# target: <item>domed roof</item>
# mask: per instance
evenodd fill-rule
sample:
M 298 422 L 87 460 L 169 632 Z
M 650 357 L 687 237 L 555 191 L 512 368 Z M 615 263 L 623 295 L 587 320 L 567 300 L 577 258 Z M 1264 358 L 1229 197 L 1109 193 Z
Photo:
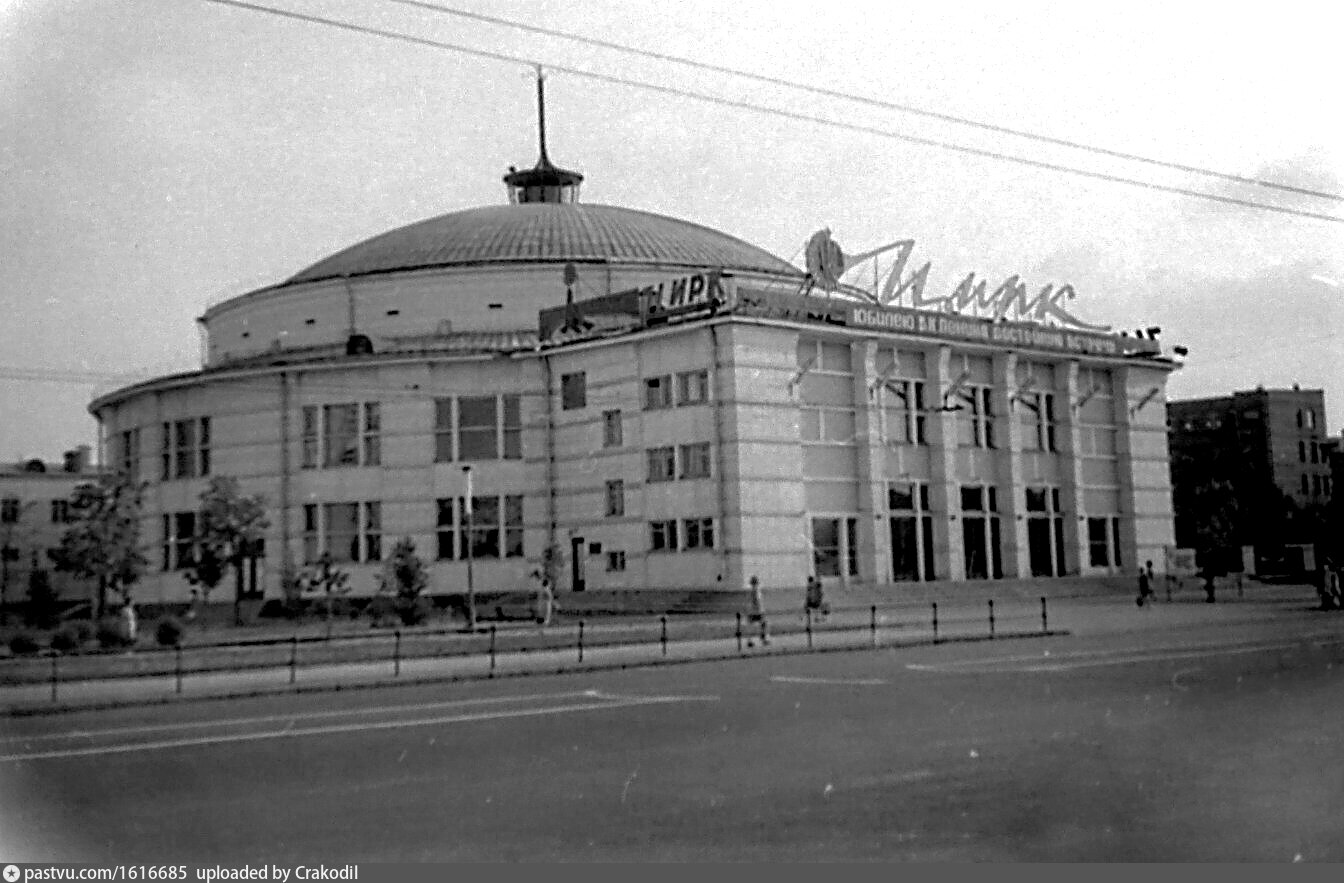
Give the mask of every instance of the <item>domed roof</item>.
M 637 264 L 667 264 L 802 276 L 801 271 L 760 248 L 716 230 L 661 215 L 611 206 L 574 204 L 530 203 L 476 208 L 435 217 L 381 234 L 344 250 L 307 268 L 283 284 L 290 285 L 338 277 L 447 266 L 507 263 L 606 261 Z

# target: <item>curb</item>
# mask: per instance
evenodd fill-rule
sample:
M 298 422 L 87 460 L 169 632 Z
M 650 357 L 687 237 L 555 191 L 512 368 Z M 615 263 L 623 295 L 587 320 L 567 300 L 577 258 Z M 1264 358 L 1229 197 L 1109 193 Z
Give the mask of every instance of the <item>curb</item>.
M 972 635 L 924 638 L 882 643 L 875 646 L 870 643 L 809 649 L 805 646 L 796 649 L 783 647 L 757 648 L 750 653 L 733 649 L 726 652 L 679 659 L 657 658 L 641 661 L 583 664 L 500 673 L 437 675 L 409 678 L 384 678 L 351 684 L 291 685 L 262 689 L 256 688 L 189 696 L 168 696 L 75 704 L 58 702 L 50 705 L 6 708 L 0 716 L 15 718 L 36 717 L 83 711 L 94 711 L 139 707 L 175 705 L 230 699 L 257 698 L 286 695 L 331 693 L 392 687 L 473 682 L 603 671 L 614 671 L 779 656 L 792 656 L 897 649 L 910 647 L 1068 636 L 1072 634 L 1069 630 L 1051 629 L 1047 631 L 1007 631 L 989 635 Z

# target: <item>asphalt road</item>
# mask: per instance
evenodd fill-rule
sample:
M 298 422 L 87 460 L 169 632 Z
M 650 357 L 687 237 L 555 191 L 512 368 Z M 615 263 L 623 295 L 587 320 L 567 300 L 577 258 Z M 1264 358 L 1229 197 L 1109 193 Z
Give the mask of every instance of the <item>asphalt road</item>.
M 1257 626 L 1202 626 L 1122 634 L 749 659 L 648 669 L 256 699 L 0 720 L 0 860 L 9 861 L 324 863 L 445 860 L 993 860 L 1344 861 L 1344 718 L 1338 711 L 1344 672 L 1344 619 L 1304 611 Z

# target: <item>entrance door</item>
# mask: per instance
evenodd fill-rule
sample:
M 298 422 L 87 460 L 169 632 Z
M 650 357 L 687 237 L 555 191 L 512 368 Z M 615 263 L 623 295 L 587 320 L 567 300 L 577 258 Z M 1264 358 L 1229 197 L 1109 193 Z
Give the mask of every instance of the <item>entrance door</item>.
M 1031 572 L 1033 576 L 1041 576 L 1050 577 L 1055 575 L 1052 557 L 1052 540 L 1050 526 L 1050 520 L 1046 518 L 1029 518 L 1028 523 L 1028 537 Z
M 892 579 L 898 581 L 915 581 L 920 579 L 917 521 L 914 516 L 889 518 L 890 524 L 892 559 Z

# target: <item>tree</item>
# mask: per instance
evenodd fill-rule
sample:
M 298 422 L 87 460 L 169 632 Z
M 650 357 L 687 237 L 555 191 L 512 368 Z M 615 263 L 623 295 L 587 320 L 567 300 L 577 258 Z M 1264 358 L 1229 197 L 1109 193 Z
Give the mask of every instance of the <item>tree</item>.
M 197 521 L 195 576 L 190 578 L 202 587 L 203 596 L 222 580 L 225 564 L 231 564 L 235 567 L 236 587 L 234 607 L 236 624 L 241 624 L 241 604 L 244 594 L 244 570 L 248 560 L 256 557 L 259 544 L 269 523 L 265 510 L 265 499 L 260 495 L 246 495 L 241 493 L 237 479 L 229 476 L 215 476 L 202 494 Z M 214 583 L 207 582 L 213 577 Z
M 1192 489 L 1190 497 L 1191 511 L 1194 517 L 1195 548 L 1202 558 L 1204 567 L 1217 570 L 1219 556 L 1226 556 L 1228 549 L 1236 544 L 1238 530 L 1239 510 L 1234 485 L 1229 481 L 1210 480 Z
M 394 593 L 394 609 L 404 624 L 413 625 L 423 621 L 426 616 L 424 594 L 429 585 L 429 574 L 424 562 L 416 553 L 413 540 L 408 536 L 397 542 L 385 566 L 381 590 Z
M 97 481 L 76 486 L 71 503 L 76 518 L 63 533 L 59 546 L 48 553 L 56 569 L 79 578 L 96 581 L 98 588 L 96 619 L 102 616 L 109 591 L 121 596 L 122 603 L 129 603 L 131 587 L 145 571 L 147 561 L 141 550 L 140 538 L 142 485 L 132 482 L 126 474 L 103 474 Z
M 184 569 L 185 578 L 200 590 L 200 601 L 202 605 L 207 604 L 210 592 L 221 583 L 227 572 L 229 561 L 220 557 L 213 546 L 202 546 L 193 550 L 191 559 Z M 201 629 L 205 630 L 208 619 L 206 615 L 200 615 Z
M 53 628 L 59 621 L 59 600 L 49 578 L 48 571 L 37 566 L 36 561 L 29 575 L 27 617 L 29 625 L 44 629 Z

